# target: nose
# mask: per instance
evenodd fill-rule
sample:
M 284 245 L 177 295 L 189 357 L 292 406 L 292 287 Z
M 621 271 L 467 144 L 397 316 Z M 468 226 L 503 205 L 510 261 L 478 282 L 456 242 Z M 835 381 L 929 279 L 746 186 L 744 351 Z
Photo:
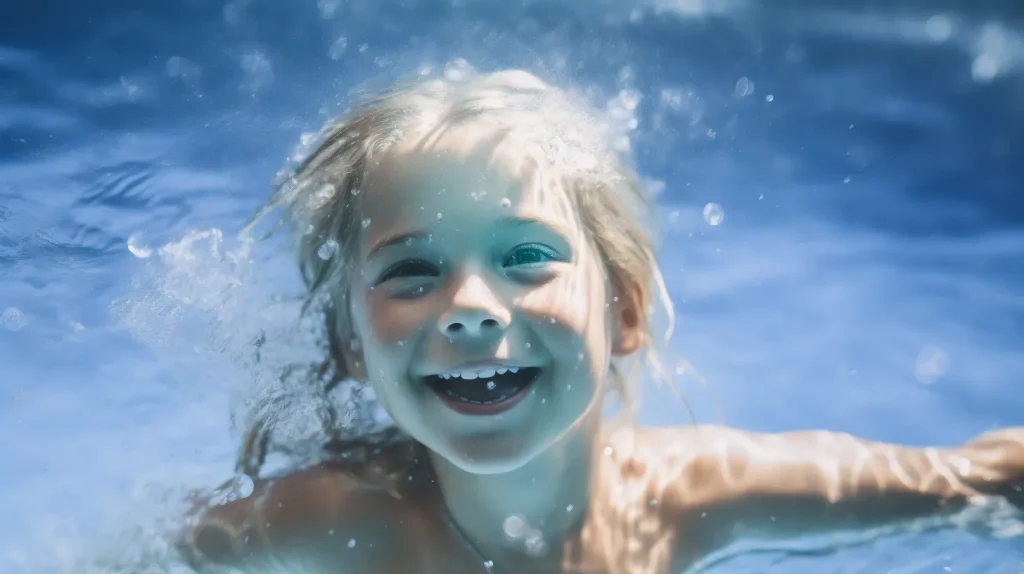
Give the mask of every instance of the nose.
M 453 297 L 450 309 L 439 318 L 438 327 L 441 334 L 451 339 L 460 338 L 477 338 L 504 332 L 511 320 L 510 311 L 479 275 L 473 274 L 467 276 L 458 287 Z

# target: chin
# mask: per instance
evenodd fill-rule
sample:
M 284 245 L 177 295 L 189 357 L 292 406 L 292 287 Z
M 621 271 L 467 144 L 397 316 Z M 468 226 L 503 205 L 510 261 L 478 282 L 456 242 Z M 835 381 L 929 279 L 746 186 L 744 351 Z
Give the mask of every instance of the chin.
M 438 453 L 454 465 L 467 472 L 475 474 L 500 474 L 514 471 L 530 462 L 543 450 L 539 445 L 525 442 L 522 436 L 504 434 L 490 437 L 465 437 L 449 441 L 444 451 Z

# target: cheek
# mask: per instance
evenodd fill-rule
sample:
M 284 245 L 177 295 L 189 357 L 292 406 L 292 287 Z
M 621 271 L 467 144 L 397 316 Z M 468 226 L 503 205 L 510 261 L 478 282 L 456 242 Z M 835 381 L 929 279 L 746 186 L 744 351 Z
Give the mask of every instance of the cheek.
M 422 299 L 409 301 L 389 299 L 385 296 L 372 293 L 366 299 L 366 327 L 375 341 L 388 346 L 396 346 L 417 332 L 421 331 L 428 319 L 427 307 Z
M 550 281 L 526 294 L 520 301 L 521 307 L 531 313 L 551 318 L 581 335 L 592 331 L 595 327 L 604 325 L 604 318 L 607 313 L 605 279 L 600 267 L 591 257 L 581 257 L 580 261 Z

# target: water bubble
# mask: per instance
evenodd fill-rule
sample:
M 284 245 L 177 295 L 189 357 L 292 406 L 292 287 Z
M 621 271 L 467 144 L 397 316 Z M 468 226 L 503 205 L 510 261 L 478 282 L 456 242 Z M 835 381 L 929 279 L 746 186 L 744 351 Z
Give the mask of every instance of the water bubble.
M 574 505 L 570 504 L 566 506 L 566 511 L 571 513 L 573 510 L 574 509 Z
M 329 50 L 328 55 L 331 60 L 337 61 L 342 58 L 347 48 L 347 37 L 343 36 L 337 38 Z
M 736 83 L 734 93 L 735 97 L 745 97 L 753 94 L 755 90 L 754 82 L 746 77 L 741 77 Z
M 511 207 L 511 202 L 509 198 L 502 198 L 499 203 L 499 205 L 503 208 L 507 208 Z
M 769 94 L 765 97 L 765 101 L 769 103 L 773 102 L 774 98 L 775 97 L 771 94 Z
M 941 348 L 930 346 L 922 349 L 918 355 L 915 370 L 915 377 L 921 384 L 930 384 L 935 382 L 944 375 L 948 370 L 950 361 L 948 356 Z
M 336 531 L 332 528 L 328 530 L 328 535 L 330 536 L 334 536 L 335 532 Z
M 937 43 L 942 43 L 949 39 L 952 35 L 954 31 L 954 24 L 952 19 L 945 15 L 932 15 L 925 23 L 925 31 L 930 40 Z
M 468 61 L 462 58 L 457 58 L 447 63 L 444 69 L 444 78 L 452 82 L 459 82 L 464 80 L 473 73 L 473 68 L 468 62 Z
M 332 240 L 328 240 L 319 247 L 317 253 L 319 258 L 326 261 L 332 258 L 338 249 L 338 245 L 336 241 Z
M 350 538 L 347 544 L 348 548 L 354 548 L 356 545 L 356 541 L 353 537 L 351 540 Z
M 511 516 L 507 517 L 503 523 L 503 530 L 507 536 L 513 539 L 517 539 L 521 538 L 526 534 L 527 526 L 525 520 L 516 514 Z
M 3 313 L 0 317 L 0 321 L 6 329 L 13 332 L 18 331 L 24 327 L 27 323 L 27 319 L 20 309 L 14 307 L 10 307 L 5 309 Z
M 247 475 L 240 475 L 235 478 L 233 487 L 235 491 L 240 498 L 247 498 L 254 492 L 254 484 L 252 478 Z
M 529 349 L 530 347 L 531 349 L 531 343 L 527 342 L 526 344 L 525 342 L 525 348 Z
M 489 560 L 484 560 L 483 565 L 486 569 L 490 570 L 493 566 L 493 561 Z
M 1000 72 L 1000 62 L 997 56 L 989 52 L 978 55 L 973 61 L 971 70 L 973 78 L 978 82 L 987 83 L 993 80 Z
M 612 456 L 614 453 L 614 448 L 611 446 L 606 446 L 603 451 L 606 456 Z
M 493 381 L 488 381 L 486 384 L 487 389 L 490 390 L 494 390 L 496 387 L 496 383 Z
M 543 539 L 541 533 L 534 531 L 526 539 L 525 544 L 526 550 L 528 554 L 534 557 L 542 556 L 547 550 L 546 544 Z
M 142 259 L 149 258 L 152 254 L 152 250 L 144 245 L 141 233 L 136 232 L 129 237 L 127 241 L 128 250 L 136 257 Z
M 708 225 L 715 226 L 721 224 L 724 218 L 724 210 L 721 205 L 711 202 L 706 204 L 703 210 L 703 216 Z
M 334 185 L 328 183 L 319 187 L 312 195 L 310 199 L 310 209 L 318 209 L 326 205 L 335 194 L 336 193 L 336 189 Z
M 437 222 L 440 223 L 441 223 L 443 218 L 443 214 L 440 212 L 438 212 L 436 216 Z
M 364 218 L 361 223 L 363 229 L 365 229 L 369 227 L 371 223 L 371 219 L 367 218 Z

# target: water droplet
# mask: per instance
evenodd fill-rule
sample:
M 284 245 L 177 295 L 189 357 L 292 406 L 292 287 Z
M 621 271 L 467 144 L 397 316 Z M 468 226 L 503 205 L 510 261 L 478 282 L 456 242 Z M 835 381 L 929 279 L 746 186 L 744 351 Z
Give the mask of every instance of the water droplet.
M 336 241 L 332 240 L 328 240 L 318 248 L 317 253 L 319 258 L 326 261 L 332 258 L 338 249 L 338 245 Z
M 487 389 L 489 390 L 493 390 L 497 387 L 494 381 L 488 381 L 486 384 Z
M 574 509 L 574 505 L 570 504 L 566 506 L 566 511 L 571 513 L 573 510 Z
M 443 218 L 443 214 L 440 212 L 438 212 L 436 218 L 438 223 L 441 223 Z
M 773 102 L 774 98 L 775 97 L 771 94 L 770 94 L 765 97 L 765 101 L 770 103 Z
M 511 207 L 511 202 L 509 198 L 502 198 L 499 203 L 502 208 L 507 208 Z
M 357 196 L 361 193 L 361 189 L 357 187 L 351 190 L 351 195 L 353 196 Z
M 364 218 L 361 223 L 362 224 L 362 228 L 365 229 L 369 227 L 371 223 L 371 219 L 367 218 Z
M 525 342 L 525 348 L 529 349 L 530 347 L 531 349 L 531 343 L 527 342 L 526 344 Z
M 659 502 L 658 501 L 657 499 L 650 499 L 648 505 L 649 503 L 649 506 L 653 507 L 657 506 Z
M 703 210 L 703 216 L 708 225 L 715 226 L 721 224 L 724 218 L 724 210 L 721 205 L 713 202 L 706 204 Z
M 555 317 L 554 319 L 553 317 L 549 319 L 549 321 L 551 324 L 555 324 L 556 322 Z
M 356 541 L 353 537 L 351 540 L 350 538 L 347 544 L 348 548 L 354 548 L 356 545 Z
M 19 308 L 10 307 L 5 309 L 3 313 L 0 317 L 0 321 L 6 329 L 13 332 L 18 331 L 27 325 L 27 320 L 24 314 Z
M 486 569 L 490 570 L 493 566 L 493 561 L 489 560 L 484 560 L 483 565 Z
M 604 454 L 607 456 L 612 456 L 614 453 L 614 448 L 611 446 L 606 446 L 604 449 Z
M 753 94 L 755 90 L 754 82 L 746 77 L 741 77 L 736 83 L 734 93 L 735 97 L 745 97 Z

